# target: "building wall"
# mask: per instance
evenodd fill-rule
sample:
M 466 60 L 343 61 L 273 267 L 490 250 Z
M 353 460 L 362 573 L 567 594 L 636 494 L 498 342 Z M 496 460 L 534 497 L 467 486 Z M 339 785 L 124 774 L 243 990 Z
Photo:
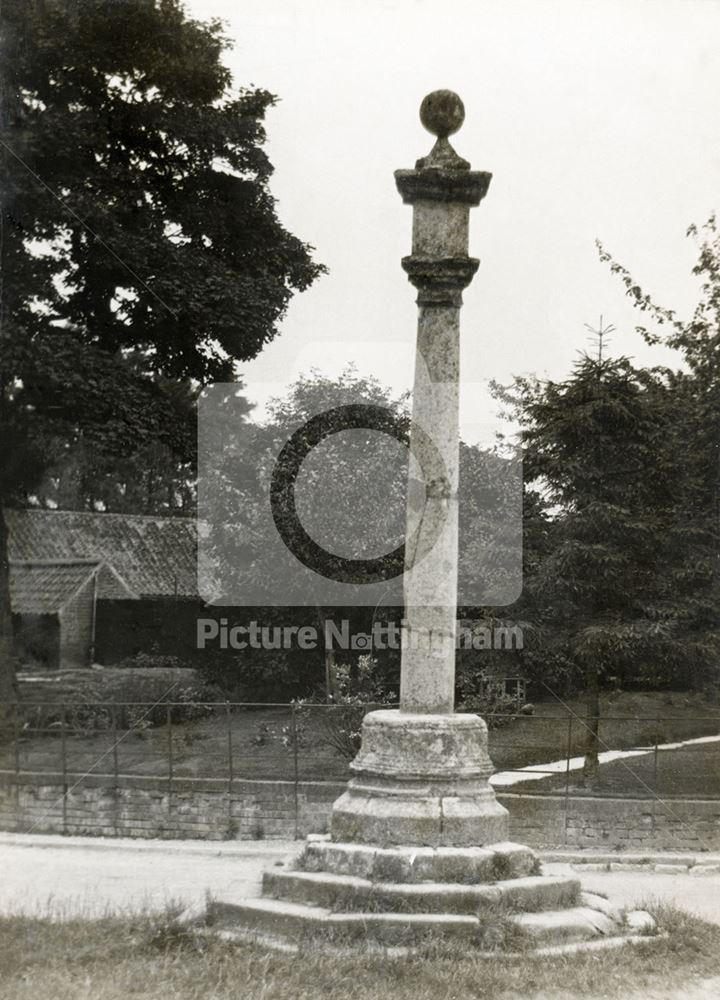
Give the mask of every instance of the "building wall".
M 190 660 L 197 655 L 196 640 L 197 618 L 203 616 L 203 602 L 198 599 L 187 598 L 158 597 L 136 600 L 97 600 L 96 646 L 96 661 L 104 665 L 110 665 L 140 653 L 148 653 L 158 648 L 166 655 L 177 656 L 184 660 Z
M 87 666 L 91 663 L 91 653 L 94 607 L 94 582 L 91 578 L 86 584 L 64 608 L 59 615 L 60 625 L 60 664 L 64 668 Z
M 203 779 L 176 779 L 172 781 L 119 775 L 117 788 L 106 775 L 88 776 L 76 787 L 74 777 L 65 796 L 59 775 L 21 775 L 17 783 L 7 774 L 0 782 L 0 829 L 112 836 L 219 839 L 288 839 L 326 831 L 332 803 L 344 790 L 345 783 L 266 781 L 234 781 L 230 792 L 227 780 Z M 536 847 L 571 847 L 638 851 L 663 850 L 720 851 L 720 801 L 672 799 L 661 803 L 649 800 L 571 797 L 567 803 L 562 796 L 499 794 L 498 799 L 510 810 L 510 839 Z
M 57 615 L 22 613 L 16 613 L 12 615 L 14 652 L 20 666 L 39 667 L 46 669 L 58 669 L 60 660 L 60 633 Z

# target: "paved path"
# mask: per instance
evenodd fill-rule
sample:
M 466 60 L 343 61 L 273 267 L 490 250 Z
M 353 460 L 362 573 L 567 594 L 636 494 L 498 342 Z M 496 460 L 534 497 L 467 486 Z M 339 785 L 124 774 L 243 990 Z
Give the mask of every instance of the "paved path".
M 59 847 L 47 836 L 22 835 L 0 839 L 0 913 L 9 914 L 98 916 L 108 911 L 161 910 L 171 902 L 191 903 L 204 900 L 207 892 L 217 896 L 245 896 L 258 895 L 262 870 L 267 866 L 286 860 L 299 852 L 299 843 L 253 842 L 232 845 L 178 841 L 141 842 L 123 839 L 107 841 L 90 838 L 55 838 Z
M 262 870 L 269 865 L 289 862 L 301 849 L 300 842 L 232 842 L 148 841 L 0 834 L 0 912 L 34 914 L 50 912 L 93 916 L 112 910 L 162 909 L 169 901 L 188 903 L 204 900 L 206 893 L 234 897 L 258 895 Z M 584 887 L 604 893 L 626 904 L 638 904 L 653 898 L 673 902 L 706 919 L 720 924 L 720 875 L 661 874 L 641 872 L 575 872 L 569 863 L 544 863 L 546 873 L 577 873 Z
M 582 769 L 584 765 L 584 755 L 542 764 L 528 765 L 521 769 L 497 772 L 490 777 L 490 783 L 496 787 L 503 787 L 535 780 L 540 780 L 558 773 L 564 773 L 568 770 L 575 771 Z M 599 764 L 630 758 L 648 755 L 655 752 L 655 745 L 623 750 L 605 750 L 598 754 Z M 720 742 L 720 735 L 712 735 L 657 745 L 657 751 L 680 749 L 690 746 Z
M 657 900 L 672 903 L 706 920 L 720 924 L 720 875 L 705 875 L 671 874 L 647 872 L 597 872 L 577 871 L 569 864 L 545 862 L 542 867 L 545 874 L 570 874 L 579 878 L 583 887 L 590 891 L 598 891 L 623 904 L 642 904 Z

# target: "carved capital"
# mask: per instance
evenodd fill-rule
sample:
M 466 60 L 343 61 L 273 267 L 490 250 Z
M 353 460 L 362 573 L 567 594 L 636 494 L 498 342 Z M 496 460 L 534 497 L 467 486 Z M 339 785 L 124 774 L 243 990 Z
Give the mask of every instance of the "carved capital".
M 418 305 L 452 305 L 459 308 L 462 303 L 462 290 L 469 285 L 479 266 L 479 260 L 471 257 L 458 257 L 434 259 L 409 256 L 402 259 L 402 266 L 408 275 L 409 280 L 418 290 Z

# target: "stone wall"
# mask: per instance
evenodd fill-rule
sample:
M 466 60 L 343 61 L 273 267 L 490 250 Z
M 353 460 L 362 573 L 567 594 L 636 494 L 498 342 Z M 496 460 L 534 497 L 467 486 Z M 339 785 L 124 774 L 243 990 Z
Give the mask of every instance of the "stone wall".
M 320 782 L 302 782 L 297 785 L 286 781 L 233 781 L 231 795 L 226 780 L 202 779 L 173 779 L 171 787 L 167 780 L 121 775 L 115 788 L 107 775 L 86 776 L 77 785 L 68 777 L 68 794 L 63 796 L 63 783 L 57 774 L 47 775 L 21 775 L 18 783 L 0 778 L 0 830 L 84 835 L 216 839 L 291 839 L 325 831 L 331 803 L 342 793 L 345 785 Z
M 92 652 L 95 598 L 94 594 L 95 580 L 91 578 L 79 592 L 65 605 L 60 613 L 60 666 L 64 668 L 84 667 L 90 664 Z
M 22 775 L 16 785 L 13 775 L 0 775 L 0 830 L 139 837 L 221 839 L 289 839 L 326 831 L 332 801 L 344 790 L 344 783 L 300 782 L 235 780 L 230 795 L 227 781 L 207 779 L 174 779 L 172 785 L 154 778 L 119 776 L 117 789 L 106 775 L 87 776 L 77 787 L 69 778 L 69 791 L 64 797 L 61 775 Z M 571 847 L 611 850 L 720 850 L 720 801 L 672 799 L 661 803 L 649 800 L 570 797 L 566 803 L 563 796 L 502 794 L 497 797 L 511 812 L 510 838 L 535 847 Z
M 682 799 L 652 800 L 648 799 L 571 796 L 566 801 L 564 796 L 502 794 L 497 796 L 510 812 L 512 840 L 544 847 L 562 846 L 611 850 L 720 850 L 720 800 Z

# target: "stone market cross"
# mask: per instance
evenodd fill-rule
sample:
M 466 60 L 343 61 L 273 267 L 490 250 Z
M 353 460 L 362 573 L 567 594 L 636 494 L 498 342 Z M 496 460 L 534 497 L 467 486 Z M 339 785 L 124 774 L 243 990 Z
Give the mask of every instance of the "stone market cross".
M 419 469 L 425 490 L 409 489 L 404 583 L 406 632 L 402 651 L 400 709 L 368 712 L 363 721 L 361 750 L 350 766 L 353 776 L 332 810 L 329 836 L 310 836 L 292 869 L 265 872 L 262 898 L 211 902 L 206 916 L 224 936 L 297 949 L 319 932 L 324 946 L 353 943 L 417 949 L 427 934 L 461 940 L 480 951 L 498 948 L 512 951 L 521 936 L 538 950 L 625 943 L 633 922 L 647 932 L 654 926 L 648 914 L 629 914 L 601 897 L 582 892 L 577 878 L 543 875 L 533 850 L 508 840 L 508 812 L 496 800 L 489 778 L 492 772 L 486 724 L 478 715 L 454 713 L 456 604 L 458 559 L 459 325 L 462 290 L 471 282 L 480 262 L 468 256 L 469 215 L 488 191 L 491 174 L 472 171 L 448 141 L 463 123 L 464 107 L 458 95 L 444 89 L 428 95 L 421 105 L 421 123 L 437 137 L 433 150 L 410 170 L 397 170 L 395 177 L 402 199 L 413 208 L 412 254 L 401 262 L 416 290 L 419 310 L 411 440 L 411 478 Z

